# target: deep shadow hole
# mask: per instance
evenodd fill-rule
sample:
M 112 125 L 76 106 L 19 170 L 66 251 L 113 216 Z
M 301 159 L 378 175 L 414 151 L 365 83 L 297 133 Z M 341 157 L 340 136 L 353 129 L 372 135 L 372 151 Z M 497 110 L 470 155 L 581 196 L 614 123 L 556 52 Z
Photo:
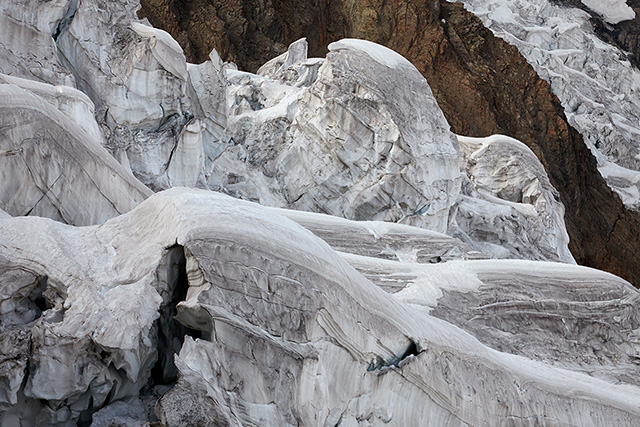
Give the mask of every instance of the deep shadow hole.
M 412 356 L 418 356 L 422 351 L 414 340 L 411 338 L 408 346 L 403 353 L 400 354 L 387 361 L 378 356 L 376 361 L 372 363 L 368 366 L 367 371 L 382 370 L 386 368 L 394 367 L 398 368 L 406 359 Z
M 46 291 L 48 283 L 48 276 L 44 275 L 45 276 L 39 276 L 37 280 L 37 285 L 33 289 L 28 297 L 28 303 L 31 308 L 37 309 L 34 319 L 40 318 L 42 315 L 42 313 L 51 308 L 51 305 L 44 296 L 44 292 Z
M 417 356 L 420 352 L 418 348 L 417 344 L 415 341 L 411 340 L 409 345 L 405 352 L 400 356 L 396 366 L 398 366 L 402 361 L 406 359 L 410 356 Z
M 94 407 L 93 401 L 93 397 L 89 397 L 89 407 L 85 410 L 80 413 L 78 420 L 76 424 L 79 427 L 90 427 L 92 423 L 92 416 L 96 409 Z
M 183 247 L 178 244 L 169 248 L 165 257 L 166 279 L 169 287 L 170 297 L 169 301 L 164 302 L 160 310 L 160 317 L 157 322 L 158 332 L 158 340 L 157 345 L 158 359 L 151 372 L 151 380 L 154 385 L 170 385 L 177 381 L 178 372 L 174 362 L 174 354 L 179 352 L 184 342 L 184 336 L 188 335 L 195 339 L 202 338 L 202 332 L 186 327 L 175 319 L 177 312 L 177 304 L 186 299 L 189 286 L 186 268 L 186 260 Z

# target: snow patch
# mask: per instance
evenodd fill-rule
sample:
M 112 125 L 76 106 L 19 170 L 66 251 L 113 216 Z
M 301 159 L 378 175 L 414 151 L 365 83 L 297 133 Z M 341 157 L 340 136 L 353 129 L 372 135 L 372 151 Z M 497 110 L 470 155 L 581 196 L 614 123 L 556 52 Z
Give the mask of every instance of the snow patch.
M 342 40 L 329 44 L 328 49 L 332 52 L 343 50 L 358 50 L 364 52 L 376 61 L 390 68 L 395 68 L 402 65 L 414 68 L 413 64 L 401 55 L 390 49 L 375 43 L 369 41 L 357 39 L 342 39 Z
M 616 24 L 622 21 L 634 19 L 635 17 L 635 13 L 633 9 L 627 5 L 626 0 L 581 0 L 581 2 L 593 11 L 602 16 L 604 20 L 612 24 Z

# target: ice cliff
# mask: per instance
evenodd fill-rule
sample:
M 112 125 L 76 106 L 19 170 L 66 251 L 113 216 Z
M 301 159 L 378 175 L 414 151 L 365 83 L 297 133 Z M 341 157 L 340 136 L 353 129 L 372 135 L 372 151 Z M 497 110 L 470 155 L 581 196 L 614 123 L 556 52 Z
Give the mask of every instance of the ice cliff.
M 268 0 L 235 0 L 223 3 L 194 0 L 186 4 L 178 0 L 141 0 L 141 16 L 148 17 L 154 26 L 168 30 L 182 46 L 190 62 L 205 62 L 214 47 L 225 60 L 236 62 L 241 69 L 255 71 L 272 58 L 284 52 L 289 44 L 303 37 L 307 38 L 310 57 L 326 57 L 328 43 L 345 38 L 367 39 L 388 47 L 409 59 L 428 81 L 434 95 L 452 130 L 461 135 L 484 137 L 499 133 L 520 140 L 530 148 L 540 160 L 565 209 L 565 221 L 570 239 L 569 248 L 578 263 L 614 273 L 634 283 L 640 282 L 640 213 L 625 206 L 598 171 L 598 164 L 582 135 L 573 128 L 551 86 L 538 75 L 516 47 L 497 37 L 460 3 L 451 3 L 444 0 L 401 0 L 383 3 L 334 0 L 330 4 L 284 0 L 275 3 Z M 634 66 L 640 66 L 640 21 L 637 17 L 611 25 L 578 0 L 554 0 L 558 4 L 580 8 L 583 14 L 591 15 L 590 24 L 602 40 L 618 47 Z M 628 174 L 618 188 L 626 187 L 633 193 L 633 173 Z M 625 3 L 638 13 L 640 5 L 639 0 L 629 0 Z
M 639 326 L 636 289 L 614 276 L 576 266 L 519 261 L 462 261 L 470 251 L 460 242 L 435 233 L 387 223 L 361 223 L 322 215 L 265 208 L 209 191 L 174 189 L 153 196 L 129 213 L 93 227 L 76 228 L 41 218 L 9 218 L 0 220 L 3 303 L 2 330 L 4 360 L 2 364 L 4 425 L 67 425 L 73 423 L 101 425 L 130 425 L 147 421 L 152 407 L 163 425 L 415 425 L 508 424 L 516 417 L 524 423 L 549 417 L 587 425 L 633 425 L 639 417 L 634 338 Z M 420 243 L 421 250 L 450 261 L 438 264 L 419 264 L 420 258 L 393 260 L 409 248 L 408 239 Z M 333 230 L 330 246 L 309 231 Z M 552 352 L 553 358 L 537 350 L 537 344 Z M 447 322 L 453 310 L 464 313 Z M 598 357 L 579 358 L 597 351 Z M 554 349 L 543 345 L 551 339 Z
M 476 139 L 452 133 L 427 81 L 410 61 L 387 47 L 360 39 L 343 39 L 330 44 L 325 58 L 309 58 L 307 40 L 301 39 L 252 74 L 222 60 L 215 49 L 201 65 L 187 63 L 181 46 L 167 33 L 136 17 L 137 0 L 0 1 L 0 90 L 0 426 L 137 425 L 526 425 L 535 423 L 636 425 L 640 417 L 638 371 L 639 291 L 615 275 L 574 265 L 560 196 L 534 152 L 517 139 L 499 135 Z

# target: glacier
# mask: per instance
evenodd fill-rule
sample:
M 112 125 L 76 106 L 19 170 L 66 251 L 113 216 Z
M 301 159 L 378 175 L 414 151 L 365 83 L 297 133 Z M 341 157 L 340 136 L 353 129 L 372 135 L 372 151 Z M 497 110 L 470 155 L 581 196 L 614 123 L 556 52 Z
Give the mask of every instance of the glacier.
M 629 6 L 627 4 L 626 0 L 607 0 L 603 1 L 585 0 L 581 0 L 582 3 L 602 17 L 607 22 L 611 24 L 616 24 L 622 21 L 629 20 L 635 18 L 635 11 Z
M 295 40 L 286 51 L 251 74 L 223 61 L 215 50 L 203 64 L 189 64 L 175 39 L 136 16 L 138 0 L 0 1 L 0 55 L 0 375 L 0 426 L 4 426 L 371 425 L 637 425 L 640 416 L 637 356 L 640 351 L 640 292 L 613 274 L 575 265 L 564 221 L 564 208 L 540 161 L 520 140 L 501 135 L 476 138 L 453 134 L 426 81 L 407 59 L 387 48 L 364 40 L 344 39 L 330 44 L 325 58 L 309 58 L 306 39 Z M 603 162 L 601 170 L 618 170 Z
M 495 35 L 514 45 L 533 67 L 540 77 L 549 82 L 554 93 L 561 101 L 570 124 L 583 135 L 585 141 L 598 161 L 598 168 L 608 184 L 620 197 L 627 207 L 636 211 L 640 210 L 640 147 L 637 142 L 640 137 L 640 71 L 626 58 L 626 53 L 599 39 L 590 21 L 592 15 L 584 10 L 548 0 L 493 0 L 487 1 L 463 0 L 465 7 L 479 17 L 487 28 L 491 29 Z M 595 12 L 600 14 L 613 23 L 619 22 L 619 18 L 632 19 L 635 15 L 625 2 L 583 2 Z M 607 16 L 618 16 L 618 11 L 626 11 L 613 20 Z
M 176 188 L 154 195 L 132 211 L 97 226 L 77 228 L 37 217 L 0 219 L 2 278 L 13 277 L 13 295 L 3 303 L 3 338 L 33 342 L 31 351 L 16 346 L 12 365 L 4 361 L 0 374 L 13 385 L 3 403 L 5 425 L 63 425 L 87 418 L 87 413 L 107 404 L 100 412 L 124 425 L 131 414 L 151 404 L 163 425 L 215 423 L 222 425 L 356 425 L 365 418 L 369 424 L 419 425 L 506 424 L 515 417 L 532 422 L 548 417 L 589 425 L 634 425 L 640 415 L 637 405 L 640 392 L 632 379 L 638 345 L 618 334 L 637 335 L 640 325 L 637 289 L 615 276 L 578 266 L 527 261 L 463 260 L 464 256 L 441 264 L 424 264 L 339 252 L 288 217 L 334 230 L 356 227 L 380 228 L 383 223 L 365 224 L 323 215 L 267 208 L 210 191 Z M 537 353 L 533 358 L 519 342 L 565 340 L 570 353 L 574 335 L 595 329 L 612 338 L 604 349 L 596 334 L 580 345 L 602 356 L 576 361 L 569 352 L 556 359 Z M 433 315 L 444 303 L 442 317 L 452 309 L 475 312 L 474 298 L 483 300 L 495 292 L 511 304 L 482 305 L 494 322 L 459 315 L 456 326 Z M 525 315 L 536 305 L 553 304 L 555 309 L 530 314 L 536 325 L 543 319 L 561 327 L 523 330 L 517 341 L 503 339 L 509 330 L 522 328 L 520 317 L 510 314 L 517 303 Z M 158 315 L 182 286 L 186 294 L 176 307 L 181 329 L 173 329 Z M 158 365 L 163 333 L 175 344 L 175 367 Z M 413 227 L 389 224 L 388 239 L 403 244 Z M 375 285 L 357 271 L 376 282 L 388 282 L 381 271 L 396 278 L 394 295 Z M 586 321 L 590 328 L 568 327 L 561 318 Z M 39 292 L 49 307 L 37 318 Z M 439 237 L 441 249 L 463 244 Z M 177 382 L 172 388 L 165 384 L 173 369 L 177 370 Z M 499 290 L 504 280 L 514 284 L 509 291 Z M 34 238 L 24 238 L 27 227 Z

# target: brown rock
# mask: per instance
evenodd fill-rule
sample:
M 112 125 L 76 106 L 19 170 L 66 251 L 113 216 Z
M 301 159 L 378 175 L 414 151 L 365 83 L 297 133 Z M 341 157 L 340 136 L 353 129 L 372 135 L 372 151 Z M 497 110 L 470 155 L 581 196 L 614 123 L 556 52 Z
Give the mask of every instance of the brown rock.
M 247 0 L 217 1 L 143 0 L 142 15 L 149 17 L 153 25 L 167 29 L 184 46 L 190 61 L 203 61 L 214 46 L 225 59 L 236 62 L 241 68 L 252 70 L 282 51 L 287 44 L 301 37 L 308 37 L 311 55 L 323 55 L 329 42 L 345 37 L 364 38 L 392 48 L 411 60 L 427 79 L 454 132 L 472 136 L 485 136 L 496 133 L 506 134 L 522 141 L 534 151 L 544 165 L 566 208 L 566 222 L 571 241 L 570 248 L 578 263 L 610 271 L 640 286 L 640 215 L 625 209 L 618 197 L 609 189 L 597 170 L 595 161 L 579 134 L 569 126 L 559 101 L 514 47 L 497 38 L 460 4 L 439 0 L 401 0 L 392 2 L 380 0 L 355 0 L 299 2 L 288 0 Z
M 268 60 L 284 52 L 289 44 L 286 40 L 296 40 L 299 34 L 303 34 L 309 38 L 311 55 L 324 56 L 327 44 L 340 38 L 346 33 L 345 25 L 346 21 L 337 7 L 341 2 L 301 2 L 289 0 L 230 0 L 226 1 L 206 0 L 141 0 L 142 7 L 138 14 L 142 17 L 147 17 L 154 26 L 165 29 L 183 46 L 188 62 L 199 63 L 207 60 L 211 49 L 215 48 L 225 60 L 235 62 L 242 69 L 255 71 Z

